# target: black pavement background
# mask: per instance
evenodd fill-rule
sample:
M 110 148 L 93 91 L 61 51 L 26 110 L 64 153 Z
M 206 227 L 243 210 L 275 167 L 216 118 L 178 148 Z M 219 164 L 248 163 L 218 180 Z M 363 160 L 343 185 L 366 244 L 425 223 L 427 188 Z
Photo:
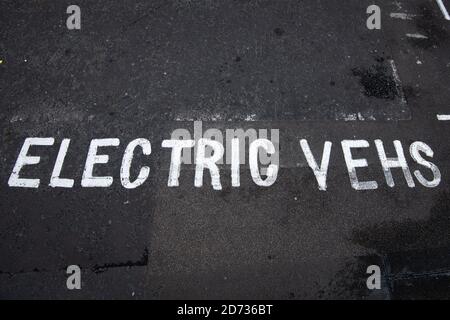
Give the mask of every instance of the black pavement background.
M 70 32 L 65 25 L 67 1 L 2 1 L 0 44 L 1 161 L 0 180 L 0 298 L 217 298 L 221 299 L 382 298 L 449 298 L 450 243 L 449 142 L 450 123 L 436 121 L 436 114 L 450 112 L 450 22 L 445 21 L 434 0 L 388 1 L 184 1 L 77 1 L 82 11 L 82 29 Z M 207 178 L 202 189 L 193 188 L 193 166 L 183 166 L 179 188 L 167 188 L 169 152 L 159 147 L 175 128 L 193 129 L 193 120 L 202 120 L 204 128 L 279 128 L 281 168 L 276 184 L 266 189 L 255 186 L 246 167 L 242 167 L 240 188 L 231 188 L 228 166 L 221 166 L 223 191 L 213 191 Z M 373 141 L 382 138 L 388 153 L 393 151 L 392 140 L 401 140 L 406 149 L 412 141 L 422 140 L 432 147 L 444 180 L 436 189 L 408 188 L 400 170 L 394 170 L 395 188 L 386 185 Z M 121 146 L 109 152 L 111 162 L 96 173 L 115 176 L 111 188 L 80 188 L 80 179 L 91 138 L 120 137 Z M 126 191 L 119 183 L 120 161 L 127 143 L 138 136 L 151 140 L 153 152 L 149 158 L 138 157 L 135 164 L 150 164 L 152 174 L 143 186 Z M 25 137 L 55 136 L 55 146 L 33 149 L 33 154 L 41 155 L 41 164 L 24 169 L 22 174 L 42 179 L 40 189 L 9 188 L 7 182 Z M 357 172 L 361 179 L 376 179 L 380 187 L 376 191 L 356 192 L 350 186 L 340 145 L 342 139 L 367 139 L 372 146 L 354 154 L 368 159 L 369 168 Z M 319 191 L 313 174 L 305 160 L 297 141 L 306 137 L 315 155 L 321 153 L 325 139 L 333 142 L 327 192 Z M 62 175 L 76 179 L 74 189 L 53 189 L 47 186 L 61 139 L 72 138 Z M 366 267 L 374 262 L 383 269 L 383 290 L 370 292 L 365 286 Z M 82 266 L 82 291 L 67 291 L 65 268 L 73 263 Z M 366 29 L 366 6 L 375 3 L 382 8 L 382 30 L 373 31 Z M 415 15 L 409 20 L 390 18 L 392 12 Z M 426 39 L 408 38 L 406 34 L 424 34 Z M 402 84 L 396 84 L 392 61 Z M 418 169 L 407 155 L 412 170 Z

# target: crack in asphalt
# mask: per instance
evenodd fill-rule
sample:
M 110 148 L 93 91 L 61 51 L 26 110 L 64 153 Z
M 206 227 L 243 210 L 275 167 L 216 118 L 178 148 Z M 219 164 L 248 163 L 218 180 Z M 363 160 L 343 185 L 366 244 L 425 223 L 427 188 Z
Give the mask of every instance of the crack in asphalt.
M 112 268 L 120 268 L 127 267 L 125 268 L 140 267 L 144 267 L 148 265 L 149 257 L 148 248 L 146 247 L 140 259 L 135 261 L 129 260 L 125 262 L 121 262 L 107 263 L 99 265 L 97 264 L 88 269 L 96 274 L 102 273 L 107 271 Z M 46 269 L 34 268 L 31 270 L 21 270 L 13 272 L 11 271 L 6 271 L 0 270 L 0 275 L 8 275 L 11 277 L 18 275 L 26 274 L 39 273 L 46 273 L 53 272 L 66 271 L 66 267 L 62 267 L 54 271 Z M 82 266 L 79 267 L 83 270 Z

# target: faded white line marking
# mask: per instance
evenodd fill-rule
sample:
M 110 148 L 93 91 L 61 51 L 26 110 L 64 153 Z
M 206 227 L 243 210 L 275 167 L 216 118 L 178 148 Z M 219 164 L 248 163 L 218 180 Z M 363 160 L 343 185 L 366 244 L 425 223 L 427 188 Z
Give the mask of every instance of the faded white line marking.
M 417 34 L 408 34 L 410 33 L 406 34 L 406 36 L 410 38 L 423 39 L 428 39 L 428 37 L 424 35 L 416 33 Z
M 357 119 L 357 114 L 351 113 L 348 114 L 344 112 L 338 112 L 335 116 L 335 120 L 340 121 L 340 120 L 347 121 L 356 121 Z
M 450 121 L 450 115 L 448 115 L 438 114 L 437 117 L 438 120 L 441 121 Z
M 256 114 L 250 114 L 246 116 L 244 120 L 247 121 L 256 121 L 257 117 Z
M 254 113 L 237 115 L 236 118 L 228 118 L 218 113 L 212 114 L 195 114 L 194 117 L 182 114 L 177 115 L 173 120 L 178 122 L 207 121 L 214 122 L 235 121 L 240 121 L 251 122 L 258 121 L 259 118 L 257 114 Z
M 390 13 L 390 17 L 396 19 L 408 20 L 412 20 L 419 15 L 404 13 Z
M 401 101 L 404 105 L 407 103 L 402 86 L 402 83 L 399 76 L 397 67 L 396 66 L 394 60 L 389 60 L 392 69 L 394 80 L 396 84 L 397 89 L 400 96 Z
M 450 20 L 450 15 L 447 10 L 442 0 L 436 0 L 440 8 L 440 9 L 444 16 L 446 20 Z
M 365 115 L 366 116 L 362 115 L 359 111 L 357 115 L 358 116 L 358 120 L 361 121 L 365 121 L 369 120 L 372 121 L 376 120 L 376 119 L 373 114 L 370 113 Z

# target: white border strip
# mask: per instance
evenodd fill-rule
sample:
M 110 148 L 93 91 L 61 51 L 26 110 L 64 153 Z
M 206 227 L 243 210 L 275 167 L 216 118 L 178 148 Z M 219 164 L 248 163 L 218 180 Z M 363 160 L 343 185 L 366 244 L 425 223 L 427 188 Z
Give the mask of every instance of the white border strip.
M 443 0 L 436 0 L 440 8 L 440 9 L 444 16 L 446 20 L 450 20 L 450 15 L 447 10 L 443 2 Z
M 404 13 L 390 13 L 390 17 L 396 19 L 408 20 L 412 20 L 419 15 Z
M 394 61 L 393 59 L 389 60 L 390 65 L 391 65 L 394 81 L 396 85 L 396 89 L 400 97 L 401 101 L 402 104 L 404 105 L 408 104 L 407 103 L 400 78 L 398 72 L 398 70 Z
M 441 121 L 450 121 L 450 115 L 444 115 L 438 114 L 437 117 L 438 120 Z

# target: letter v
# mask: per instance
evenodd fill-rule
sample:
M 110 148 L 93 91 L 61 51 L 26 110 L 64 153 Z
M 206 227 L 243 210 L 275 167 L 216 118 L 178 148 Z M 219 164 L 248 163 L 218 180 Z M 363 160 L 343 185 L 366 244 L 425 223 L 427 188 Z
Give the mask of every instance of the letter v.
M 331 151 L 332 143 L 328 141 L 325 142 L 321 164 L 321 167 L 319 168 L 315 159 L 312 153 L 308 144 L 307 140 L 303 139 L 300 142 L 301 147 L 308 163 L 314 174 L 318 183 L 319 190 L 326 191 L 327 187 L 326 182 L 330 156 Z

